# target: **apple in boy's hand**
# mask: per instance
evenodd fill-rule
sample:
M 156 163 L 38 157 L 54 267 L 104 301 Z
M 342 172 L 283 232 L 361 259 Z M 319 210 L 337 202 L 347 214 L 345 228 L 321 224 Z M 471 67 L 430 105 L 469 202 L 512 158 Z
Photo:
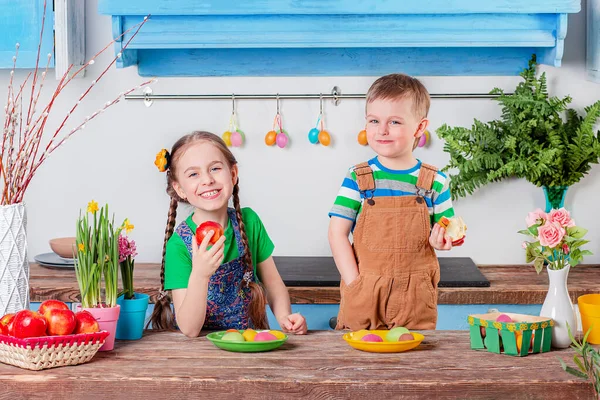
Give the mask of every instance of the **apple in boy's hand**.
M 55 309 L 68 310 L 69 310 L 69 306 L 63 302 L 58 300 L 49 299 L 42 302 L 38 310 L 38 314 L 45 315 L 47 311 Z
M 71 334 L 75 330 L 76 324 L 75 314 L 71 310 L 57 309 L 50 309 L 44 314 L 47 324 L 47 331 L 48 335 L 67 335 Z
M 13 329 L 13 323 L 15 315 L 14 313 L 10 313 L 5 315 L 0 319 L 0 333 L 6 335 L 13 336 L 13 332 L 12 327 Z
M 198 226 L 196 230 L 196 236 L 197 244 L 200 245 L 206 236 L 210 231 L 214 232 L 213 236 L 209 239 L 209 244 L 214 245 L 218 240 L 224 233 L 223 227 L 219 223 L 212 221 L 206 221 Z
M 75 313 L 76 324 L 74 334 L 94 333 L 100 331 L 99 325 L 97 321 L 89 311 L 83 310 Z
M 36 312 L 28 310 L 22 310 L 17 312 L 14 318 L 13 325 L 14 336 L 18 338 L 40 337 L 46 335 L 47 324 L 45 318 L 40 314 Z

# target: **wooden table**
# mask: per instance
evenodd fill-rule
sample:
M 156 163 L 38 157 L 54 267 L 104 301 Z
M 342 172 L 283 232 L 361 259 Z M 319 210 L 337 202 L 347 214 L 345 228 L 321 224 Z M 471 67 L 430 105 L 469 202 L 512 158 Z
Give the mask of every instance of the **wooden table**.
M 539 276 L 531 265 L 480 265 L 479 268 L 491 284 L 489 288 L 439 288 L 438 304 L 542 304 L 548 289 L 548 277 L 545 270 Z M 30 288 L 31 301 L 41 301 L 51 298 L 69 302 L 79 301 L 79 291 L 73 270 L 59 270 L 44 268 L 35 263 L 30 263 Z M 569 292 L 574 304 L 580 295 L 599 292 L 597 283 L 600 282 L 600 265 L 584 265 L 572 268 L 569 274 L 568 283 Z M 338 287 L 288 287 L 293 304 L 338 304 L 340 299 Z M 136 291 L 149 294 L 153 303 L 160 287 L 159 264 L 137 263 L 133 274 Z
M 342 332 L 316 331 L 304 336 L 292 336 L 279 350 L 262 353 L 234 353 L 218 349 L 204 337 L 190 339 L 179 333 L 148 333 L 138 342 L 117 341 L 114 351 L 98 353 L 91 362 L 73 367 L 63 367 L 39 371 L 29 371 L 0 363 L 0 399 L 58 399 L 71 398 L 106 399 L 159 399 L 208 398 L 214 399 L 331 398 L 398 399 L 403 398 L 443 399 L 448 398 L 491 399 L 593 399 L 594 393 L 591 385 L 562 371 L 557 356 L 572 364 L 573 351 L 569 349 L 527 356 L 521 358 L 470 350 L 468 333 L 463 331 L 424 331 L 426 339 L 418 348 L 404 353 L 388 354 L 367 353 L 350 348 L 341 338 Z

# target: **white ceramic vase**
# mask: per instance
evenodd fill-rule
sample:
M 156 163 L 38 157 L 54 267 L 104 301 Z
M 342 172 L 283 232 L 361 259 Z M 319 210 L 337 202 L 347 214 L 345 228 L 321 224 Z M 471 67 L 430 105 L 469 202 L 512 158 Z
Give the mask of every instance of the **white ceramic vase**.
M 552 346 L 556 348 L 567 348 L 572 343 L 568 333 L 567 322 L 573 333 L 575 333 L 577 328 L 575 315 L 573 305 L 567 289 L 567 281 L 570 265 L 567 263 L 563 269 L 557 270 L 553 270 L 547 268 L 549 279 L 549 288 L 540 313 L 540 316 L 552 318 L 555 324 L 552 330 Z
M 29 264 L 27 256 L 26 212 L 24 203 L 5 205 L 0 205 L 0 316 L 29 308 Z

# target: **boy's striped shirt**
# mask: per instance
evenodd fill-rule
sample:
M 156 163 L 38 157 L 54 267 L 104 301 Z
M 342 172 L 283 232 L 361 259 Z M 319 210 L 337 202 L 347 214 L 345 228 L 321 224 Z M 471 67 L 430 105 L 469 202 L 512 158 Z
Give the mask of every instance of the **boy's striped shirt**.
M 421 165 L 420 159 L 415 166 L 406 170 L 391 170 L 383 166 L 376 157 L 368 161 L 372 170 L 375 183 L 374 197 L 389 196 L 416 196 L 416 185 Z M 352 166 L 348 172 L 343 182 L 329 215 L 355 221 L 362 207 L 362 201 L 365 197 L 359 191 L 356 175 Z M 431 219 L 432 225 L 444 216 L 449 218 L 455 215 L 454 214 L 449 187 L 449 178 L 443 173 L 438 170 L 433 184 L 431 196 L 425 197 Z

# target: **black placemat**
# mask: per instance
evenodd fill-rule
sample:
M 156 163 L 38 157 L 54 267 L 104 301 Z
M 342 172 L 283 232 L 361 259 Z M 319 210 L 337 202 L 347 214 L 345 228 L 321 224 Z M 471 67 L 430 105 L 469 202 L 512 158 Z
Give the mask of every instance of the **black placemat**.
M 332 257 L 286 256 L 273 256 L 281 276 L 287 286 L 317 286 L 324 287 L 339 286 L 340 276 Z M 489 287 L 490 283 L 479 270 L 474 262 L 469 257 L 444 257 L 439 259 L 441 276 L 440 279 L 439 287 Z

